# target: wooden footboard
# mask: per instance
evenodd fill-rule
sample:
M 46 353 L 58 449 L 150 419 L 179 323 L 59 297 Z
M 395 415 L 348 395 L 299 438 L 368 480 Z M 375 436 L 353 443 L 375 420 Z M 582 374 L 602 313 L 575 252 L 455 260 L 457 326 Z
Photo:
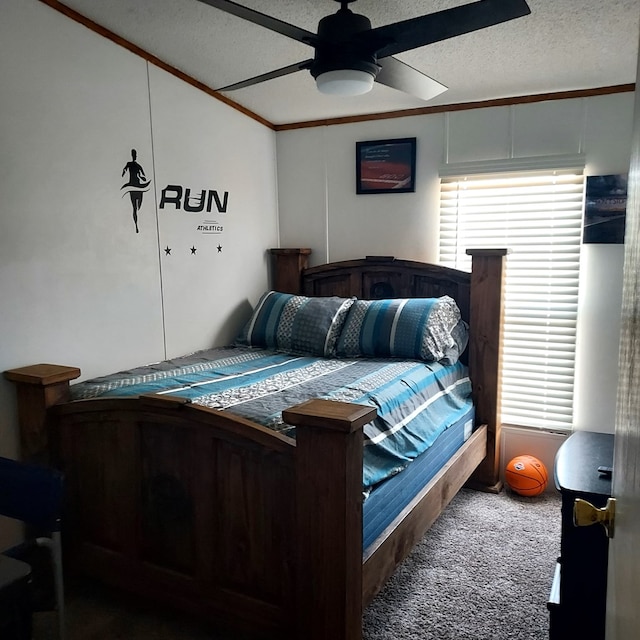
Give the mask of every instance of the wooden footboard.
M 138 399 L 92 400 L 62 405 L 52 412 L 55 445 L 52 449 L 53 463 L 65 472 L 67 497 L 70 507 L 65 517 L 66 563 L 69 568 L 100 579 L 108 583 L 222 624 L 274 637 L 288 628 L 295 581 L 296 552 L 294 543 L 296 479 L 296 446 L 290 439 L 219 412 L 181 402 L 151 396 Z
M 376 408 L 321 400 L 307 402 L 286 412 L 286 420 L 296 425 L 296 440 L 232 415 L 163 396 L 117 399 L 98 399 L 59 403 L 47 388 L 78 372 L 73 368 L 37 365 L 7 372 L 23 399 L 41 394 L 39 405 L 46 406 L 45 395 L 54 400 L 46 412 L 49 462 L 65 473 L 67 507 L 64 518 L 65 567 L 221 625 L 263 638 L 356 639 L 361 635 L 362 597 L 362 426 L 375 418 Z M 36 451 L 29 451 L 29 457 L 43 459 Z M 27 432 L 38 431 L 36 423 Z M 30 441 L 42 444 L 42 437 Z

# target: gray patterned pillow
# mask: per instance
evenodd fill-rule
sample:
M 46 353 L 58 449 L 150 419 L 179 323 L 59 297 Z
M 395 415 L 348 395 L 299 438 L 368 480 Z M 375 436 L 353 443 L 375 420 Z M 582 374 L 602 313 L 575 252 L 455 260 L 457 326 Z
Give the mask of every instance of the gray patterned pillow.
M 354 300 L 350 298 L 330 297 L 309 297 L 270 291 L 262 296 L 253 313 L 236 342 L 240 344 L 268 348 L 289 353 L 326 357 L 334 357 L 336 344 L 349 310 Z

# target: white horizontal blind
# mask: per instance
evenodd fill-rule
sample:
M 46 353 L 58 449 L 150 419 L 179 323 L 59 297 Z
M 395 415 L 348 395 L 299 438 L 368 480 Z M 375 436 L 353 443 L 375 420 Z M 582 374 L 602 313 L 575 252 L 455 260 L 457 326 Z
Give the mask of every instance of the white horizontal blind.
M 470 270 L 470 257 L 464 252 L 469 248 L 508 248 L 505 278 L 505 321 L 503 343 L 502 400 L 502 423 L 553 429 L 570 429 L 572 425 L 575 346 L 583 204 L 583 177 L 581 169 L 491 174 L 443 178 L 441 182 L 440 259 L 447 266 Z

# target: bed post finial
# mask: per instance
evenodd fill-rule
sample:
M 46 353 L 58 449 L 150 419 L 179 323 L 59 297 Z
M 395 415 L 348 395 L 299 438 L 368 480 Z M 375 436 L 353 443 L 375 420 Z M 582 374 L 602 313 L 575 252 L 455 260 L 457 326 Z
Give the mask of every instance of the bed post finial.
M 47 409 L 55 404 L 68 401 L 70 397 L 69 381 L 79 377 L 81 372 L 79 368 L 52 364 L 39 364 L 4 371 L 4 377 L 16 385 L 20 434 L 20 458 L 25 461 L 47 463 L 49 458 L 47 425 Z
M 303 270 L 307 268 L 308 258 L 312 251 L 310 248 L 273 248 L 268 251 L 274 256 L 274 260 L 272 278 L 272 288 L 277 291 L 285 293 L 302 294 L 301 274 Z

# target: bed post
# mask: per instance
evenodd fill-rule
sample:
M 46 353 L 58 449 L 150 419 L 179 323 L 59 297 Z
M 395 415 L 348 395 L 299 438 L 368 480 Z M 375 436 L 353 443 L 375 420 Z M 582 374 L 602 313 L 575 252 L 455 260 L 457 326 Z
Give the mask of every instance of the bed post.
M 47 409 L 56 403 L 67 402 L 70 398 L 69 381 L 80 376 L 80 368 L 49 364 L 38 364 L 4 371 L 4 377 L 15 383 L 17 395 L 18 419 L 20 431 L 20 458 L 25 461 L 48 463 Z
M 285 293 L 300 294 L 302 289 L 301 284 L 301 275 L 303 270 L 307 267 L 308 257 L 311 253 L 311 249 L 307 248 L 274 248 L 269 250 L 274 257 L 273 284 L 273 288 L 277 291 Z
M 296 426 L 296 528 L 294 541 L 296 566 L 295 605 L 296 638 L 307 640 L 361 640 L 363 604 L 362 581 L 362 498 L 363 426 L 375 418 L 377 409 L 367 406 L 316 399 L 293 407 L 283 412 L 284 421 Z
M 504 313 L 502 292 L 503 286 L 505 257 L 508 253 L 508 249 L 469 249 L 466 253 L 472 256 L 471 292 L 470 311 L 470 334 L 475 337 L 470 341 L 469 366 L 477 424 L 487 424 L 487 455 L 470 479 L 468 486 L 491 492 L 499 492 L 502 487 L 499 452 L 501 428 L 500 416 L 501 352 L 503 317 Z

